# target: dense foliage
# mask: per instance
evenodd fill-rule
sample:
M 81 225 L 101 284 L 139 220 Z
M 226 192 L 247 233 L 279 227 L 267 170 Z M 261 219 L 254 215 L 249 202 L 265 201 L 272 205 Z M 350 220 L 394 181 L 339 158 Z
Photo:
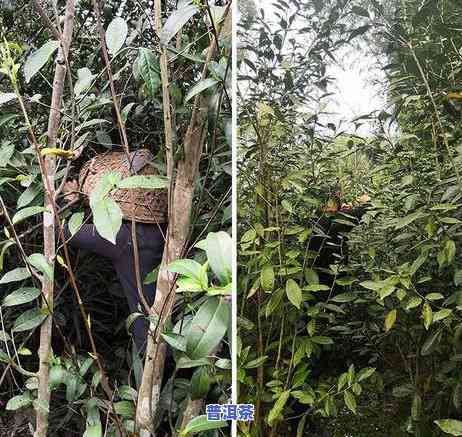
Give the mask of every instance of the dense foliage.
M 84 326 L 78 300 L 70 284 L 62 243 L 58 244 L 56 269 L 53 273 L 43 256 L 42 216 L 44 201 L 44 189 L 36 152 L 32 146 L 31 129 L 41 147 L 45 148 L 56 55 L 59 44 L 45 21 L 40 19 L 34 2 L 0 2 L 1 67 L 0 72 L 0 324 L 0 434 L 29 435 L 34 424 L 33 409 L 49 409 L 49 435 L 99 436 L 116 434 L 116 421 L 122 422 L 127 436 L 135 431 L 135 406 L 143 369 L 142 359 L 131 345 L 127 330 L 134 317 L 148 317 L 144 311 L 128 317 L 128 306 L 109 262 L 85 252 L 73 253 L 73 268 L 98 354 L 114 392 L 114 398 L 109 400 L 101 386 L 101 373 Z M 182 428 L 182 435 L 197 434 L 211 436 L 223 435 L 223 430 L 200 431 L 209 428 L 202 417 L 188 429 L 183 422 L 183 413 L 193 400 L 225 403 L 230 397 L 230 352 L 226 342 L 221 342 L 228 329 L 229 309 L 226 296 L 230 293 L 230 236 L 224 232 L 230 225 L 230 122 L 231 118 L 230 85 L 230 19 L 221 25 L 228 2 L 162 2 L 164 27 L 160 35 L 155 32 L 153 2 L 146 1 L 104 2 L 103 20 L 114 83 L 131 150 L 148 147 L 156 156 L 156 165 L 161 174 L 167 175 L 162 88 L 159 60 L 162 47 L 168 47 L 175 162 L 184 160 L 183 141 L 191 117 L 195 96 L 200 94 L 207 109 L 208 123 L 203 133 L 204 146 L 194 196 L 191 232 L 183 258 L 170 266 L 171 271 L 177 273 L 181 284 L 172 319 L 163 333 L 164 341 L 170 345 L 162 392 L 153 427 L 159 435 L 172 435 Z M 123 143 L 114 108 L 99 36 L 93 1 L 77 2 L 73 38 L 69 59 L 70 73 L 65 81 L 61 123 L 58 130 L 57 151 L 45 151 L 57 155 L 56 187 L 76 176 L 82 163 L 96 154 L 119 147 Z M 47 317 L 53 317 L 53 334 L 50 376 L 51 405 L 37 405 L 39 327 Z M 76 229 L 99 211 L 82 206 L 73 211 L 63 210 L 60 217 Z M 41 305 L 41 279 L 54 275 L 54 308 L 48 313 Z M 107 215 L 99 226 L 100 233 L 112 240 L 120 225 L 116 213 Z M 63 19 L 64 2 L 44 2 L 46 14 L 54 24 Z M 210 73 L 206 82 L 199 82 L 209 46 L 216 37 L 219 45 L 208 65 Z M 102 197 L 104 209 L 113 208 L 107 194 L 122 181 L 109 178 Z M 83 155 L 69 166 L 65 155 L 84 145 Z M 164 178 L 140 182 L 147 187 L 166 183 Z M 154 285 L 157 272 L 144 279 Z M 209 326 L 210 330 L 197 332 L 197 325 Z
M 239 175 L 239 363 L 240 399 L 251 398 L 258 408 L 255 426 L 241 426 L 241 435 L 321 435 L 320 429 L 336 436 L 462 435 L 460 368 L 460 296 L 462 280 L 460 214 L 462 156 L 460 122 L 462 49 L 460 1 L 440 0 L 427 2 L 408 0 L 392 2 L 331 0 L 326 2 L 277 0 L 269 20 L 264 11 L 247 5 L 240 30 Z M 333 79 L 326 74 L 339 49 L 361 40 L 369 46 L 364 56 L 379 56 L 387 61 L 384 67 L 388 106 L 354 120 L 356 127 L 368 122 L 371 134 L 363 136 L 341 130 L 325 110 Z

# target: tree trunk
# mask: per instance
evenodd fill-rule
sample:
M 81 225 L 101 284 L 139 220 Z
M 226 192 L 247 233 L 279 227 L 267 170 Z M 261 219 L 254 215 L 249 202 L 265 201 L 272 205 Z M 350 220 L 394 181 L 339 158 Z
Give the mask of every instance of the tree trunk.
M 182 256 L 185 252 L 190 226 L 190 218 L 194 193 L 195 182 L 197 178 L 202 149 L 205 138 L 204 134 L 206 125 L 206 110 L 203 106 L 203 97 L 199 94 L 195 98 L 190 122 L 183 142 L 184 152 L 184 159 L 178 162 L 175 181 L 171 185 L 171 190 L 169 202 L 169 225 L 163 257 L 158 276 L 155 300 L 150 312 L 157 320 L 151 321 L 141 385 L 139 389 L 136 416 L 136 425 L 138 430 L 143 430 L 143 436 L 148 435 L 146 431 L 152 431 L 152 421 L 157 405 L 156 398 L 160 390 L 161 380 L 154 381 L 154 376 L 162 373 L 165 361 L 165 348 L 162 348 L 161 337 L 166 321 L 169 319 L 175 299 L 175 275 L 167 270 L 169 264 Z M 202 81 L 206 78 L 208 73 L 208 65 L 217 48 L 217 40 L 212 36 L 201 76 Z M 222 25 L 217 31 L 217 36 L 221 34 Z M 230 12 L 228 4 L 224 17 Z
M 57 133 L 61 117 L 60 113 L 66 70 L 66 65 L 65 61 L 68 55 L 72 37 L 75 9 L 74 0 L 67 0 L 64 27 L 58 53 L 53 84 L 53 89 L 47 134 L 48 138 L 48 147 L 55 148 L 56 144 Z M 39 374 L 38 401 L 36 407 L 36 429 L 33 437 L 46 437 L 48 428 L 48 412 L 50 399 L 49 378 L 49 363 L 51 348 L 52 326 L 52 313 L 42 324 L 40 334 L 39 361 Z M 44 255 L 54 272 L 55 256 L 55 219 L 54 215 L 55 171 L 56 164 L 53 156 L 49 155 L 44 160 L 44 177 L 45 195 L 44 207 L 48 210 L 44 212 L 43 221 Z M 43 301 L 42 306 L 45 311 L 53 311 L 54 280 L 43 274 L 42 287 L 42 293 Z

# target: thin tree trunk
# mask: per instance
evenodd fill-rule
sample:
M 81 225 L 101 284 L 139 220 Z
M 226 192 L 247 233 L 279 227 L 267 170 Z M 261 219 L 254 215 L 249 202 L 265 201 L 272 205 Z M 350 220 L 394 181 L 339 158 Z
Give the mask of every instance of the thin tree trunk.
M 197 95 L 194 102 L 191 118 L 183 143 L 184 147 L 184 159 L 177 164 L 176 179 L 171 193 L 169 208 L 170 213 L 168 233 L 162 261 L 159 271 L 155 300 L 150 312 L 157 318 L 156 323 L 151 322 L 147 345 L 142 381 L 139 389 L 136 416 L 136 425 L 139 430 L 152 431 L 151 426 L 157 403 L 153 398 L 160 390 L 161 381 L 154 382 L 154 375 L 162 374 L 165 362 L 165 348 L 161 348 L 161 336 L 166 322 L 169 318 L 175 299 L 175 275 L 167 270 L 168 265 L 175 260 L 183 256 L 189 235 L 190 223 L 195 182 L 198 175 L 198 169 L 202 151 L 206 121 L 206 114 L 201 95 Z M 217 48 L 217 40 L 212 37 L 201 76 L 202 80 L 206 78 L 208 73 L 208 65 Z M 224 17 L 229 13 L 230 5 L 228 5 Z M 218 36 L 221 31 L 221 26 L 217 31 Z
M 48 140 L 48 147 L 54 148 L 56 145 L 57 133 L 61 118 L 60 111 L 62 100 L 64 84 L 66 73 L 66 63 L 72 38 L 75 9 L 74 0 L 67 0 L 66 7 L 64 26 L 57 58 L 53 86 L 52 99 L 47 132 Z M 33 437 L 46 437 L 48 428 L 48 412 L 50 399 L 49 378 L 49 363 L 51 347 L 52 327 L 52 316 L 51 313 L 41 326 L 39 354 L 39 374 L 38 400 L 36 408 L 36 429 Z M 56 165 L 54 156 L 49 155 L 44 160 L 44 173 L 46 190 L 44 205 L 47 210 L 44 214 L 43 222 L 44 255 L 54 272 L 55 256 L 55 220 L 54 211 L 55 175 Z M 43 309 L 53 312 L 53 306 L 54 280 L 43 274 L 42 287 Z

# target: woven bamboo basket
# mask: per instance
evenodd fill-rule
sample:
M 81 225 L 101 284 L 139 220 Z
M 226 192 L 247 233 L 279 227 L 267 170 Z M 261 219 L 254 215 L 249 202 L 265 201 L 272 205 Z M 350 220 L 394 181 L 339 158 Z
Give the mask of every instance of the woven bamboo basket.
M 124 152 L 109 152 L 95 156 L 81 168 L 79 176 L 79 183 L 80 189 L 85 195 L 89 196 L 99 180 L 106 173 L 110 171 L 118 172 L 124 178 L 133 175 L 158 175 L 157 171 L 151 164 L 154 158 L 150 151 L 145 149 L 130 152 L 130 161 Z M 166 223 L 168 219 L 168 200 L 167 189 L 145 189 L 137 188 L 135 189 L 119 189 L 112 192 L 111 197 L 119 204 L 124 219 L 129 220 L 133 219 L 138 222 L 147 223 Z

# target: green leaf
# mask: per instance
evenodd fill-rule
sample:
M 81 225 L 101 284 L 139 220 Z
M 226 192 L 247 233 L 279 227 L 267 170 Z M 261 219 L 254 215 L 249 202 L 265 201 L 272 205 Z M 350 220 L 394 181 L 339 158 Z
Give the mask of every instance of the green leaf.
M 357 405 L 355 396 L 354 395 L 351 391 L 347 390 L 344 393 L 344 400 L 347 407 L 355 414 L 356 414 Z
M 34 199 L 42 190 L 38 185 L 32 184 L 20 195 L 20 196 L 17 201 L 17 209 L 22 208 L 26 206 L 31 203 Z
M 114 403 L 114 407 L 116 414 L 121 415 L 121 416 L 126 418 L 130 418 L 134 417 L 135 413 L 135 409 L 134 404 L 132 401 L 124 400 L 125 401 L 121 401 Z
M 353 301 L 357 298 L 357 295 L 358 294 L 350 292 L 352 293 L 346 293 L 340 294 L 332 298 L 331 301 L 333 301 L 339 303 L 347 303 Z
M 240 242 L 243 243 L 247 243 L 252 242 L 256 239 L 257 235 L 255 229 L 254 230 L 253 228 L 246 231 L 241 238 Z
M 379 291 L 382 287 L 383 289 L 383 284 L 382 282 L 370 281 L 363 281 L 365 282 L 361 282 L 360 285 L 365 288 L 370 290 Z
M 14 241 L 9 240 L 5 242 L 4 243 L 0 251 L 0 273 L 3 269 L 4 263 L 4 258 L 8 249 L 16 244 Z
M 128 32 L 128 27 L 126 21 L 120 17 L 115 17 L 110 23 L 107 28 L 105 37 L 108 50 L 111 55 L 115 55 L 122 47 L 126 39 Z
M 26 268 L 17 268 L 13 270 L 6 273 L 3 276 L 0 280 L 0 284 L 2 284 L 21 281 L 25 279 L 30 277 L 31 275 L 28 269 Z
M 9 162 L 15 150 L 15 148 L 14 144 L 8 142 L 4 143 L 3 143 L 0 149 L 0 167 L 5 167 Z
M 74 92 L 75 96 L 79 96 L 88 90 L 92 84 L 93 80 L 97 77 L 97 75 L 93 75 L 90 70 L 86 67 L 77 70 L 77 74 L 78 76 L 77 80 L 74 85 Z
M 92 206 L 92 210 L 94 219 L 94 223 L 99 235 L 115 245 L 116 243 L 116 237 L 122 224 L 122 213 L 118 204 L 111 198 L 106 198 L 96 203 Z
M 185 98 L 185 103 L 186 103 L 198 94 L 204 91 L 209 88 L 214 86 L 218 83 L 220 83 L 218 81 L 212 78 L 208 78 L 203 80 L 202 80 L 196 84 L 190 89 Z
M 265 265 L 262 269 L 260 276 L 260 282 L 262 287 L 264 291 L 269 292 L 273 291 L 275 277 L 274 270 L 272 265 Z
M 373 375 L 376 370 L 375 368 L 365 368 L 358 372 L 357 378 L 357 382 L 360 382 L 367 379 Z
M 229 305 L 222 299 L 214 297 L 210 297 L 199 309 L 191 323 L 188 331 L 186 334 L 186 346 L 187 354 L 192 360 L 208 357 L 211 352 L 218 346 L 227 330 L 230 315 L 229 312 Z
M 25 393 L 21 395 L 15 396 L 9 400 L 6 406 L 6 410 L 14 411 L 19 409 L 22 408 L 30 406 L 32 403 L 32 399 L 30 395 L 30 392 L 25 392 Z
M 130 112 L 134 105 L 135 107 L 136 103 L 137 102 L 130 102 L 132 103 L 128 103 L 122 110 L 121 115 L 124 122 L 126 122 L 128 118 Z
M 385 331 L 386 332 L 390 331 L 391 329 L 394 325 L 396 321 L 397 317 L 397 311 L 396 309 L 392 309 L 387 315 L 385 319 L 384 325 Z
M 314 270 L 310 268 L 311 269 L 306 269 L 304 273 L 305 279 L 308 283 L 309 284 L 319 284 L 319 277 L 318 273 Z
M 280 417 L 285 406 L 288 400 L 290 395 L 290 391 L 288 390 L 281 393 L 270 411 L 268 415 L 268 423 L 271 425 L 275 423 Z
M 423 213 L 421 211 L 417 211 L 404 217 L 400 219 L 396 220 L 395 229 L 396 230 L 403 228 L 407 226 L 416 220 L 422 217 L 423 217 Z
M 195 370 L 191 379 L 191 399 L 194 400 L 201 399 L 206 397 L 211 385 L 211 380 L 207 366 L 201 366 Z
M 349 373 L 345 372 L 341 374 L 338 380 L 337 387 L 337 392 L 340 392 L 347 383 L 348 381 L 348 374 Z
M 49 385 L 51 390 L 52 390 L 57 387 L 61 384 L 65 382 L 67 376 L 67 372 L 65 368 L 60 365 L 55 365 L 50 368 L 49 377 Z
M 87 410 L 86 425 L 86 429 L 83 437 L 102 437 L 102 428 L 100 418 L 100 414 L 98 409 L 96 400 L 94 398 L 87 400 L 86 406 Z
M 156 176 L 150 176 L 136 175 L 124 179 L 117 183 L 117 187 L 123 189 L 137 188 L 150 189 L 161 189 L 169 187 L 169 181 L 166 177 Z
M 251 361 L 250 361 L 243 366 L 246 369 L 258 368 L 259 367 L 267 360 L 268 356 L 266 355 L 261 357 L 260 357 Z
M 154 53 L 150 50 L 145 48 L 140 48 L 137 59 L 135 61 L 136 68 L 138 69 L 139 75 L 145 84 L 150 96 L 153 97 L 161 84 L 160 69 L 158 60 Z
M 7 307 L 12 306 L 19 305 L 30 302 L 40 296 L 41 291 L 36 288 L 27 287 L 25 288 L 21 288 L 16 290 L 4 298 L 2 305 Z
M 430 293 L 425 296 L 425 297 L 427 300 L 434 301 L 444 299 L 444 295 L 443 295 L 440 293 Z
M 353 39 L 367 32 L 372 26 L 370 25 L 364 25 L 352 31 L 348 39 L 348 43 L 349 42 Z
M 441 340 L 441 333 L 440 331 L 436 331 L 436 332 L 430 335 L 426 340 L 423 345 L 421 350 L 421 354 L 422 356 L 426 356 L 432 353 L 436 348 L 440 342 Z
M 12 100 L 17 98 L 16 94 L 14 93 L 0 93 L 0 105 L 4 104 Z
M 182 352 L 186 352 L 186 340 L 184 336 L 182 335 L 177 334 L 173 333 L 170 333 L 166 334 L 161 334 L 161 335 L 165 342 L 169 344 L 172 348 L 178 350 Z
M 282 200 L 281 205 L 284 209 L 290 213 L 294 212 L 293 211 L 293 208 L 291 203 L 290 202 L 286 200 Z
M 204 286 L 200 283 L 198 279 L 195 279 L 186 277 L 182 277 L 177 279 L 176 283 L 177 287 L 176 291 L 177 293 L 186 292 L 199 292 L 204 291 Z M 206 287 L 208 292 L 210 289 Z
M 433 314 L 431 306 L 426 302 L 423 306 L 422 311 L 422 315 L 424 322 L 425 329 L 428 330 L 433 320 Z
M 42 322 L 46 319 L 47 315 L 42 312 L 39 308 L 34 308 L 21 314 L 15 321 L 12 331 L 15 332 L 20 332 L 29 330 L 33 329 L 42 324 Z
M 160 41 L 162 45 L 166 45 L 181 29 L 199 10 L 197 6 L 190 4 L 186 3 L 183 7 L 173 12 L 169 17 L 165 23 L 160 33 Z
M 328 337 L 324 336 L 315 336 L 311 338 L 311 341 L 314 343 L 322 345 L 329 345 L 334 343 L 332 339 Z
M 13 224 L 16 224 L 26 219 L 27 218 L 40 213 L 47 211 L 47 209 L 43 207 L 39 206 L 33 206 L 31 207 L 23 208 L 14 215 L 12 220 Z
M 218 232 L 210 232 L 205 240 L 201 241 L 197 246 L 199 246 L 206 251 L 208 261 L 212 270 L 222 285 L 226 285 L 230 283 L 232 278 L 232 265 L 233 243 L 232 239 L 229 234 L 223 231 Z
M 452 314 L 452 310 L 450 309 L 442 309 L 433 314 L 433 322 L 436 322 L 442 320 L 446 318 Z
M 434 423 L 444 432 L 453 436 L 462 436 L 462 421 L 451 419 L 443 419 L 439 420 L 435 420 Z
M 228 359 L 226 359 L 222 358 L 224 359 L 219 359 L 215 362 L 215 366 L 220 369 L 227 370 L 228 370 L 232 369 L 232 361 Z
M 410 298 L 405 307 L 406 310 L 409 310 L 419 306 L 422 302 L 423 301 L 420 297 L 414 296 L 415 297 Z
M 209 421 L 206 415 L 202 415 L 192 419 L 179 434 L 181 437 L 185 437 L 197 434 L 204 431 L 222 428 L 227 427 L 228 423 L 225 421 Z
M 53 268 L 47 261 L 44 255 L 39 253 L 36 253 L 29 256 L 28 260 L 30 264 L 48 277 L 48 279 L 53 280 L 54 275 Z
M 138 395 L 137 391 L 133 388 L 127 385 L 119 386 L 118 393 L 120 397 L 120 398 L 125 400 L 136 401 L 138 397 Z
M 369 18 L 369 12 L 365 8 L 358 6 L 353 6 L 352 9 L 351 9 L 354 14 L 365 17 Z
M 180 259 L 174 261 L 168 265 L 167 270 L 171 272 L 180 274 L 190 278 L 195 279 L 199 281 L 201 276 L 202 265 L 196 261 L 191 259 Z
M 445 244 L 444 249 L 446 257 L 446 261 L 448 265 L 450 265 L 454 259 L 456 251 L 456 246 L 454 241 L 452 240 L 447 240 Z
M 110 171 L 102 175 L 93 189 L 90 194 L 90 207 L 95 204 L 106 198 L 108 194 L 112 191 L 121 180 L 121 176 L 118 172 L 114 172 Z
M 289 300 L 297 309 L 301 309 L 300 308 L 302 301 L 302 292 L 300 288 L 296 282 L 292 279 L 288 279 L 286 283 L 286 293 Z
M 77 212 L 73 214 L 69 220 L 68 226 L 71 236 L 74 236 L 80 228 L 83 222 L 84 217 L 84 213 L 82 212 Z
M 27 59 L 24 65 L 24 71 L 26 82 L 27 84 L 31 80 L 34 75 L 40 71 L 40 70 L 47 62 L 52 55 L 58 48 L 60 44 L 59 41 L 50 40 L 46 43 L 37 50 L 31 53 Z
M 205 366 L 210 365 L 210 361 L 209 358 L 204 358 L 192 360 L 187 357 L 183 356 L 178 359 L 176 367 L 178 369 L 192 368 L 201 366 Z

